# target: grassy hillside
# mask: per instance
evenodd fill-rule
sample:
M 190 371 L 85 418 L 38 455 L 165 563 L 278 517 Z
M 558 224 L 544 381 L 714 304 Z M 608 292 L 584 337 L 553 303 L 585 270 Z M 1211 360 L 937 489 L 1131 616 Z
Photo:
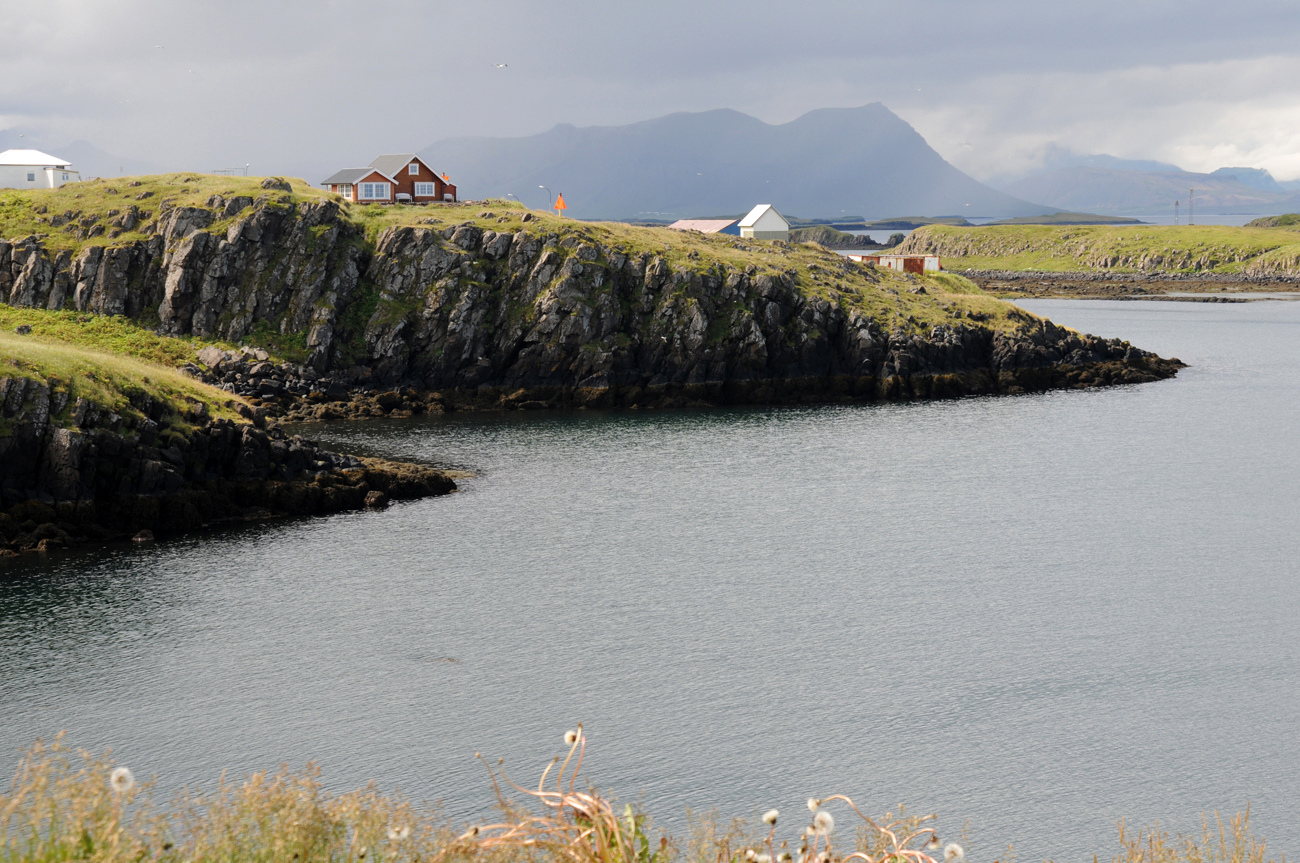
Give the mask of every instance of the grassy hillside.
M 942 254 L 945 268 L 1066 272 L 1088 271 L 1206 273 L 1257 275 L 1300 275 L 1300 232 L 1284 228 L 1209 226 L 1078 226 L 1066 227 L 1019 225 L 966 228 L 930 226 L 916 230 L 902 246 L 902 252 Z
M 79 397 L 123 416 L 140 417 L 140 395 L 168 404 L 174 423 L 182 423 L 187 416 L 237 417 L 227 405 L 232 395 L 183 375 L 172 366 L 191 360 L 195 349 L 188 341 L 162 339 L 121 319 L 84 317 L 85 321 L 70 313 L 15 309 L 0 304 L 0 378 L 25 378 L 50 387 L 51 394 L 65 394 L 57 401 L 63 408 L 54 415 L 55 422 L 68 421 Z M 30 332 L 16 333 L 17 327 L 30 327 Z M 203 406 L 196 415 L 192 409 Z
M 1300 227 L 1300 214 L 1291 213 L 1277 216 L 1265 217 L 1253 220 L 1245 227 L 1258 228 L 1289 227 Z
M 679 232 L 614 222 L 583 222 L 527 209 L 513 201 L 493 200 L 423 207 L 341 203 L 343 215 L 357 225 L 371 244 L 388 228 L 408 225 L 440 228 L 469 222 L 501 233 L 525 230 L 536 236 L 555 235 L 565 241 L 597 243 L 633 256 L 647 254 L 663 259 L 674 271 L 732 271 L 792 275 L 802 292 L 875 319 L 884 329 L 928 333 L 932 327 L 974 319 L 993 329 L 1012 330 L 1022 327 L 1031 317 L 956 276 L 915 276 L 875 270 L 851 263 L 820 245 L 749 240 L 737 237 Z M 61 189 L 0 192 L 0 238 L 11 240 L 38 234 L 48 249 L 75 252 L 88 245 L 123 245 L 148 238 L 159 206 L 203 206 L 212 195 L 263 197 L 288 204 L 334 197 L 295 178 L 289 191 L 262 188 L 262 179 L 189 174 L 173 174 L 75 183 Z M 0 326 L 9 331 L 24 322 L 33 326 L 35 336 L 173 367 L 193 359 L 198 342 L 160 338 L 147 329 L 127 322 L 71 313 L 46 313 L 0 307 Z M 243 339 L 243 343 L 265 348 L 276 358 L 295 360 L 271 327 L 260 327 Z M 141 209 L 141 224 L 130 231 L 111 227 L 129 205 Z M 216 221 L 204 230 L 222 236 L 237 216 Z

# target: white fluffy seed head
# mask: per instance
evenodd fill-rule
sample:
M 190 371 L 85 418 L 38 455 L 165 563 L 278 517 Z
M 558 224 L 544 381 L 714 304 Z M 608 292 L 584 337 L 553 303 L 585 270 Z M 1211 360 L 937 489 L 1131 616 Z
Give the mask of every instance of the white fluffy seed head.
M 410 827 L 405 825 L 394 827 L 388 828 L 388 838 L 392 841 L 399 841 L 407 838 L 410 834 Z
M 820 807 L 821 803 L 819 799 L 809 797 L 807 803 L 809 810 L 815 813 Z
M 779 812 L 775 809 L 771 809 L 764 813 L 761 820 L 766 824 L 774 827 L 777 822 Z
M 566 745 L 573 745 L 578 741 L 579 737 L 577 730 L 568 730 L 564 736 L 564 741 Z
M 934 850 L 940 848 L 940 843 L 938 837 L 933 835 L 927 843 L 925 847 L 929 850 Z
M 947 863 L 960 863 L 964 858 L 964 849 L 956 843 L 949 843 L 944 849 L 944 858 Z
M 127 767 L 117 767 L 111 771 L 109 779 L 110 788 L 116 793 L 123 794 L 130 791 L 135 786 L 135 781 L 132 773 Z
M 756 856 L 755 852 L 751 849 L 748 849 L 745 854 L 745 858 L 750 861 L 754 861 Z
M 834 828 L 834 820 L 830 813 L 824 810 L 820 810 L 815 813 L 813 820 L 813 826 L 817 834 L 825 836 L 831 833 Z
M 763 854 L 758 854 L 754 859 L 756 863 L 771 863 L 771 856 L 765 853 Z

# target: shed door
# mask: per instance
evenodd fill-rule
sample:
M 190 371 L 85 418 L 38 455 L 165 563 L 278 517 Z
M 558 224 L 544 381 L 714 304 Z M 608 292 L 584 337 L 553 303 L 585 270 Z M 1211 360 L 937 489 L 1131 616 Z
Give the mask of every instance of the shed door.
M 924 272 L 924 258 L 918 257 L 908 257 L 903 260 L 904 265 L 903 270 L 907 273 L 916 273 L 920 274 Z

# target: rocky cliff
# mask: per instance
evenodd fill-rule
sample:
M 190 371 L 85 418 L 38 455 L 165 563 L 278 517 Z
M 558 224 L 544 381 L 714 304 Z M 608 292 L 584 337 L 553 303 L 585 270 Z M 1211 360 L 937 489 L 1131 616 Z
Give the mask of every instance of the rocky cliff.
M 643 405 L 928 397 L 1158 379 L 1178 367 L 1122 342 L 1076 334 L 950 281 L 874 271 L 818 247 L 674 234 L 662 230 L 576 223 L 494 205 L 495 212 L 453 207 L 363 211 L 318 197 L 284 194 L 276 187 L 260 195 L 213 195 L 200 205 L 180 205 L 164 198 L 154 218 L 113 243 L 53 252 L 39 236 L 0 244 L 0 295 L 13 305 L 129 315 L 171 335 L 246 341 L 269 338 L 298 361 L 278 365 L 217 361 L 195 372 L 229 389 L 269 398 L 282 411 L 294 406 L 293 396 L 347 400 L 359 391 L 437 393 L 441 408 L 573 404 Z

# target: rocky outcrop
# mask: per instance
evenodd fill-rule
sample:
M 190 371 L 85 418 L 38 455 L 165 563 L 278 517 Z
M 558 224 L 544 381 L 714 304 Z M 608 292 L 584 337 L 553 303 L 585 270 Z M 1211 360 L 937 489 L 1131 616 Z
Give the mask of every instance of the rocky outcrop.
M 305 363 L 278 367 L 239 356 L 192 367 L 193 374 L 287 413 L 407 390 L 439 396 L 417 400 L 424 408 L 658 404 L 906 398 L 1079 385 L 1082 365 L 1118 364 L 1114 374 L 1089 381 L 1147 380 L 1168 376 L 1176 367 L 1123 342 L 1082 337 L 1027 315 L 994 331 L 981 316 L 951 316 L 945 324 L 923 328 L 909 317 L 871 318 L 855 300 L 881 277 L 837 256 L 804 272 L 783 267 L 781 255 L 751 256 L 764 266 L 700 258 L 672 265 L 660 254 L 599 241 L 580 224 L 561 234 L 493 231 L 492 223 L 388 228 L 371 245 L 333 202 L 264 197 L 251 201 L 214 197 L 206 207 L 160 207 L 148 240 L 117 248 L 87 247 L 77 255 L 51 255 L 34 239 L 0 245 L 0 291 L 12 304 L 155 317 L 161 333 L 240 340 L 263 328 L 301 342 Z M 831 291 L 813 291 L 809 278 Z
M 187 530 L 216 522 L 294 514 L 324 513 L 364 507 L 373 491 L 397 500 L 451 492 L 456 486 L 446 474 L 431 469 L 335 454 L 306 439 L 288 436 L 278 427 L 267 428 L 257 415 L 252 424 L 208 418 L 206 406 L 196 402 L 180 417 L 172 405 L 139 392 L 132 399 L 132 415 L 108 411 L 80 398 L 68 405 L 68 395 L 35 378 L 0 376 L 0 547 L 9 551 L 40 550 L 149 529 L 160 532 Z

